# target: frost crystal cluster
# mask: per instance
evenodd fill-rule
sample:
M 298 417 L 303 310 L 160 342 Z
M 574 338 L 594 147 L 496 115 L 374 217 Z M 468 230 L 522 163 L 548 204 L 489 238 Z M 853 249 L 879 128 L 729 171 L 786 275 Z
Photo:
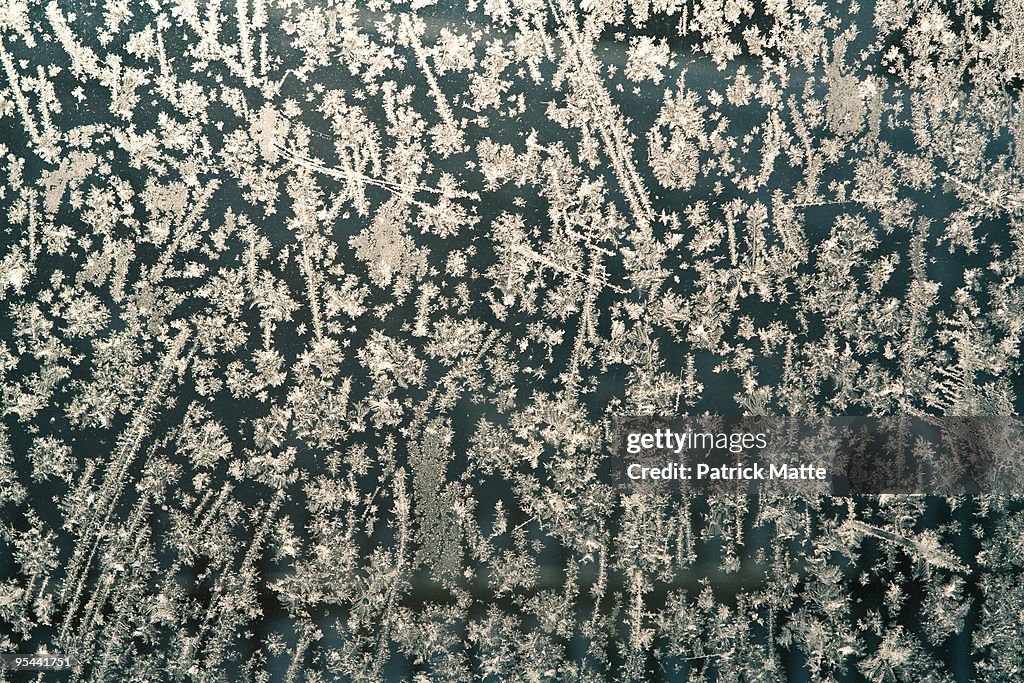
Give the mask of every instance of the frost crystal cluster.
M 1024 307 L 1024 11 L 1019 0 L 765 0 L 0 0 L 0 652 L 76 655 L 82 667 L 46 677 L 95 681 L 583 681 L 1024 681 L 1024 497 L 625 495 L 609 481 L 608 423 L 621 414 L 1015 416 L 1024 407 L 1021 359 Z

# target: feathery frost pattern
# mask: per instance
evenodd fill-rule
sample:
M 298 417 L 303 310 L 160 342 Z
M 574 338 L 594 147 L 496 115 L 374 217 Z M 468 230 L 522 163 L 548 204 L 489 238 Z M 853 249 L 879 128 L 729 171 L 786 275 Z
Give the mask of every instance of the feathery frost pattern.
M 48 678 L 95 681 L 562 680 L 569 681 L 1024 681 L 1024 509 L 1019 498 L 912 496 L 813 497 L 625 494 L 611 482 L 608 436 L 613 417 L 652 414 L 1014 416 L 1024 407 L 1021 361 L 1024 304 L 1024 14 L 1017 0 L 831 2 L 720 0 L 105 0 L 0 1 L 0 653 L 74 654 L 82 666 Z

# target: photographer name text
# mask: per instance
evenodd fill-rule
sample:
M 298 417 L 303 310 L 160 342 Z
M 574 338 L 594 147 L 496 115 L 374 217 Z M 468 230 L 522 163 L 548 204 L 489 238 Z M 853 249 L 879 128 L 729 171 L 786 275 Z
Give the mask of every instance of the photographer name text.
M 669 463 L 661 467 L 648 467 L 635 462 L 627 466 L 627 476 L 633 480 L 648 480 L 743 481 L 789 480 L 810 481 L 824 481 L 828 479 L 826 468 L 811 464 L 763 464 L 759 463 L 731 465 L 715 465 L 707 463 L 696 463 L 692 465 L 683 465 L 679 463 Z

